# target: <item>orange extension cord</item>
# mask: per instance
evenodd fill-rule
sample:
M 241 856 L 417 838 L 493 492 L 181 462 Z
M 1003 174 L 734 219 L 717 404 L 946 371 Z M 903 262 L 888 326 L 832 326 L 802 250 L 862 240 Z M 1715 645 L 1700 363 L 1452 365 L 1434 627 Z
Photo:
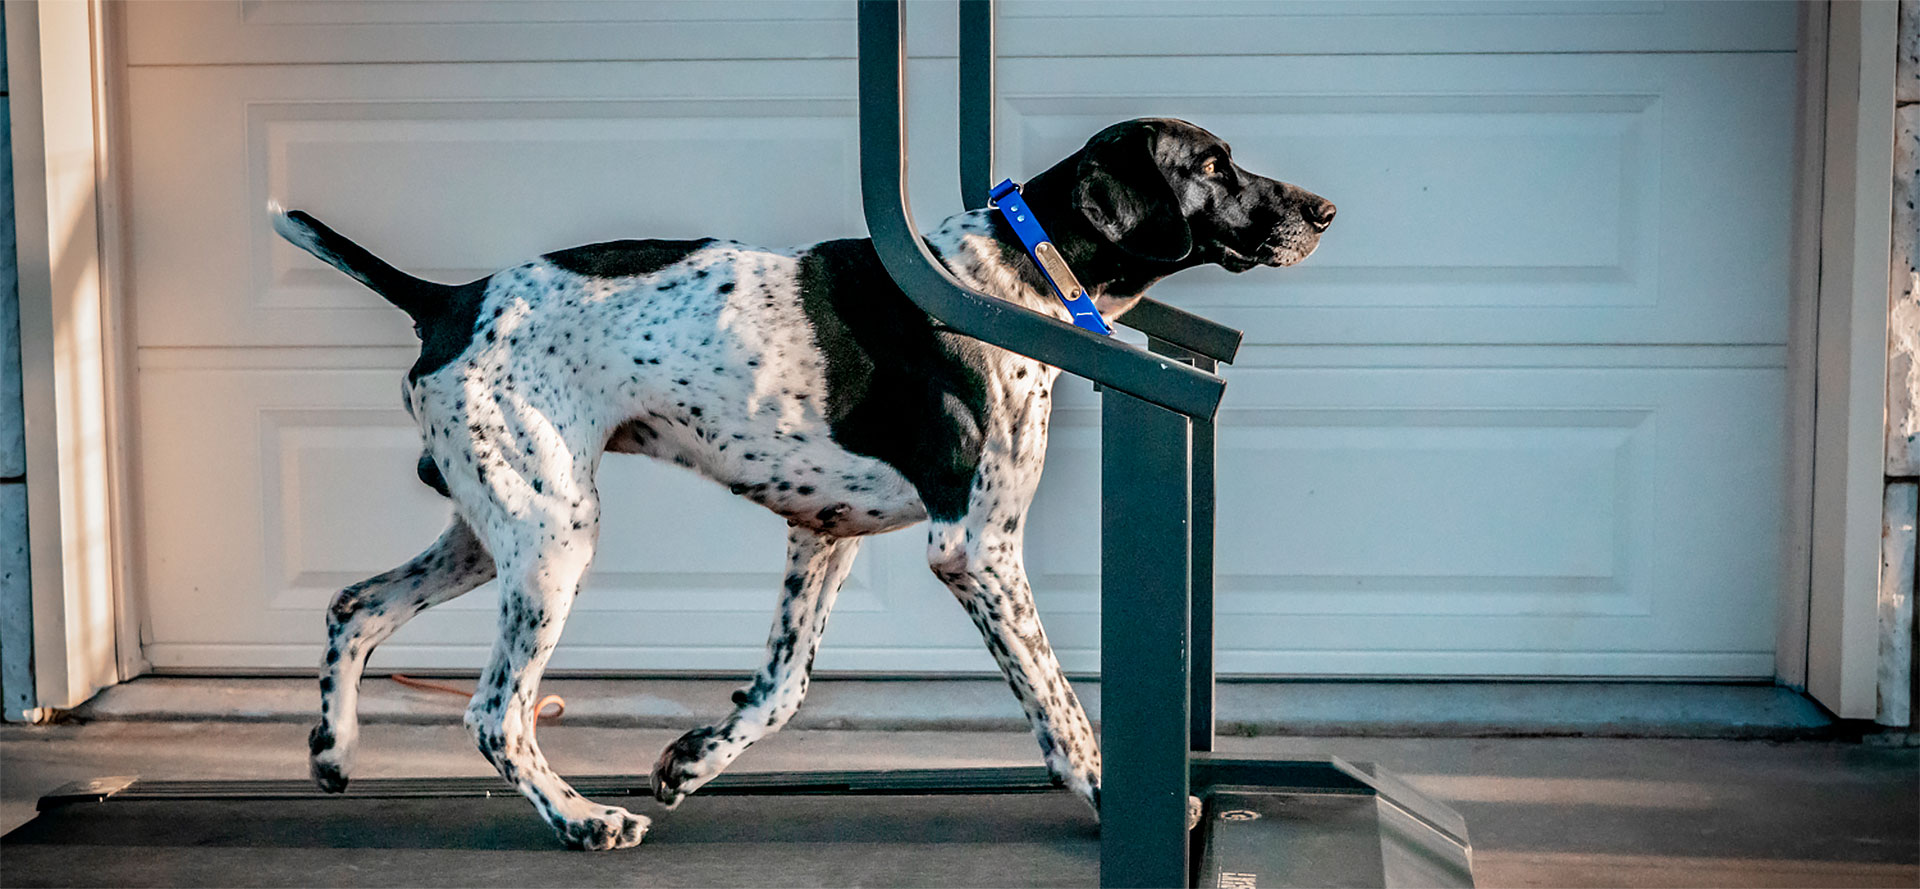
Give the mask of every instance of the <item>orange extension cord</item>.
M 389 678 L 398 684 L 415 689 L 441 692 L 471 699 L 475 694 L 451 685 L 418 679 L 401 674 L 390 674 Z M 564 713 L 566 705 L 564 699 L 556 694 L 549 694 L 541 698 L 536 708 L 538 720 L 556 721 Z

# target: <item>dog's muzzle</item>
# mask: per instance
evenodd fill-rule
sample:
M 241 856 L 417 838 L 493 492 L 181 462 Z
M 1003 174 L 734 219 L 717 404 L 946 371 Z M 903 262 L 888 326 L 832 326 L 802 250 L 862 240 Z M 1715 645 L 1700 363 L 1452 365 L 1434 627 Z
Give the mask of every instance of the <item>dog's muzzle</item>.
M 1249 256 L 1243 255 L 1238 258 L 1253 264 L 1279 267 L 1292 265 L 1304 260 L 1317 250 L 1321 234 L 1329 228 L 1337 211 L 1336 205 L 1329 201 L 1315 196 L 1297 205 L 1298 217 L 1284 220 L 1268 240 Z

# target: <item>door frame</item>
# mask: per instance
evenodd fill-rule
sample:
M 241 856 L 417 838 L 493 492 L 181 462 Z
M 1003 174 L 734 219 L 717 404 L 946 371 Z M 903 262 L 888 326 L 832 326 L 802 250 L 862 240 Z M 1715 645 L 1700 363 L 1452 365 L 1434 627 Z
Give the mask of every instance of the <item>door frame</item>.
M 98 0 L 82 2 L 7 2 L 5 11 L 18 261 L 35 706 L 7 717 L 20 719 L 75 706 L 101 689 L 144 671 L 131 573 L 138 567 L 132 553 L 127 404 L 129 362 L 120 300 L 121 178 L 108 150 L 115 93 L 109 79 L 113 7 Z
M 1812 371 L 1812 406 L 1806 420 L 1811 474 L 1802 537 L 1789 541 L 1789 551 L 1805 548 L 1806 571 L 1805 598 L 1804 689 L 1840 718 L 1872 719 L 1877 711 L 1878 609 L 1884 472 L 1894 133 L 1899 4 L 1861 0 L 1835 0 L 1824 8 L 1823 89 L 1812 91 L 1820 106 L 1805 116 L 1804 144 L 1819 146 L 1819 161 L 1802 172 L 1819 175 L 1818 199 L 1802 217 L 1818 215 L 1812 242 L 1801 242 L 1803 272 L 1815 276 L 1811 330 L 1796 338 Z
M 130 446 L 133 383 L 124 256 L 124 164 L 117 162 L 119 6 L 100 0 L 49 3 L 10 0 L 5 6 L 13 129 L 20 279 L 37 700 L 40 708 L 71 708 L 103 687 L 143 673 L 134 472 Z M 1802 687 L 1841 717 L 1872 716 L 1884 393 L 1894 43 L 1876 47 L 1871 38 L 1896 31 L 1897 5 L 1839 0 L 1802 6 L 1799 155 L 1788 353 L 1786 567 L 1778 608 L 1776 676 L 1785 686 Z

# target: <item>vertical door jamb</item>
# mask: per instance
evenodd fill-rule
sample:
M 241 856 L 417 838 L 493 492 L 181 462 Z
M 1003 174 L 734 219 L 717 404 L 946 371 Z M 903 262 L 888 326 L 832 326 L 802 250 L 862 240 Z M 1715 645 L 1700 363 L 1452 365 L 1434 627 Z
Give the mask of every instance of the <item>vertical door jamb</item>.
M 1898 4 L 1834 0 L 1828 18 L 1824 145 L 1815 355 L 1815 405 L 1806 686 L 1809 694 L 1842 718 L 1873 718 L 1877 709 L 1878 597 L 1884 461 L 1894 101 Z

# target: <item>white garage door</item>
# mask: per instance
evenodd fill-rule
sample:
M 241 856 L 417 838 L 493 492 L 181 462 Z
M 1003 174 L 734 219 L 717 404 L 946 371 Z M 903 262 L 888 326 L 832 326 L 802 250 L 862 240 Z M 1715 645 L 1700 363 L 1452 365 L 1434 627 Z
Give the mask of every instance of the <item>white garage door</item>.
M 1156 295 L 1247 330 L 1221 418 L 1220 665 L 1261 674 L 1770 676 L 1779 567 L 1793 72 L 1793 9 L 1740 3 L 1004 3 L 1002 15 L 1001 172 L 1038 172 L 1110 121 L 1149 114 L 1190 118 L 1232 141 L 1241 162 L 1338 201 L 1341 217 L 1318 256 L 1291 271 L 1182 274 Z M 413 341 L 399 312 L 272 237 L 260 210 L 270 198 L 308 209 L 412 271 L 453 282 L 559 247 L 608 238 L 718 235 L 775 245 L 860 234 L 851 3 L 144 3 L 125 9 L 131 259 L 148 655 L 159 668 L 306 668 L 318 658 L 323 604 L 337 587 L 400 562 L 435 536 L 448 510 L 411 473 L 418 446 L 397 394 Z M 603 556 L 554 664 L 560 669 L 745 671 L 756 665 L 782 566 L 783 523 L 687 473 L 630 457 L 605 462 Z M 843 597 L 818 665 L 824 670 L 991 671 L 968 621 L 924 569 L 917 530 L 870 541 Z M 1096 397 L 1078 380 L 1062 384 L 1052 458 L 1027 539 L 1041 607 L 1069 670 L 1098 668 Z M 951 5 L 914 4 L 915 204 L 925 223 L 955 208 Z M 419 618 L 381 651 L 385 666 L 477 668 L 494 627 L 491 586 Z

